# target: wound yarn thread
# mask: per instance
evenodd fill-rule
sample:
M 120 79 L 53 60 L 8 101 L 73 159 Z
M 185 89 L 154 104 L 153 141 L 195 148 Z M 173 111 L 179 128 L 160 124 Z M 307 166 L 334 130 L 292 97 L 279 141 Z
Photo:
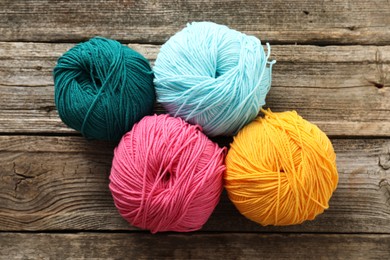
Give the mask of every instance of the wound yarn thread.
M 270 54 L 270 47 L 267 42 L 267 55 L 264 50 L 259 39 L 211 22 L 193 22 L 170 38 L 161 48 L 154 66 L 155 80 L 157 99 L 171 115 L 181 117 L 188 122 L 201 125 L 205 133 L 210 136 L 224 135 L 228 136 L 233 135 L 245 125 L 254 119 L 265 102 L 265 98 L 271 86 L 271 77 L 272 65 L 276 61 L 268 61 Z
M 225 187 L 231 200 L 242 214 L 251 220 L 264 225 L 286 225 L 299 224 L 306 220 L 312 220 L 319 214 L 329 207 L 328 202 L 338 183 L 338 175 L 335 161 L 336 157 L 331 142 L 327 137 L 318 127 L 302 118 L 294 111 L 279 113 L 273 113 L 269 110 L 264 112 L 265 118 L 259 117 L 240 131 L 232 143 L 226 159 Z
M 90 139 L 119 140 L 125 132 L 129 131 L 135 122 L 139 121 L 144 116 L 152 113 L 155 97 L 153 81 L 153 74 L 147 59 L 137 52 L 113 40 L 97 37 L 75 46 L 60 57 L 54 70 L 55 94 L 55 101 L 59 115 L 64 123 L 82 133 L 85 137 Z
M 165 115 L 145 116 L 139 123 L 135 124 L 132 130 L 123 136 L 114 153 L 109 186 L 116 206 L 120 214 L 131 224 L 140 228 L 149 230 L 153 233 L 164 231 L 174 231 L 185 232 L 199 230 L 207 220 L 218 203 L 223 187 L 223 180 L 225 148 L 220 148 L 203 134 L 200 127 L 188 124 L 181 119 Z

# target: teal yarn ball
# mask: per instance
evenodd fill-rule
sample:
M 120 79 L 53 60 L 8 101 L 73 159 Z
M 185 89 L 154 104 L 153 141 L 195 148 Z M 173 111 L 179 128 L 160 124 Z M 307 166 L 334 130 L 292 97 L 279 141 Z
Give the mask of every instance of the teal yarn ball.
M 153 73 L 147 59 L 137 52 L 117 41 L 98 37 L 77 45 L 72 48 L 60 57 L 54 69 L 55 101 L 59 115 L 63 122 L 70 127 L 81 132 L 87 139 L 95 139 L 117 141 L 138 121 L 144 116 L 152 113 L 155 100 L 155 92 L 153 82 Z
M 234 135 L 245 125 L 255 118 L 265 103 L 265 99 L 271 85 L 271 76 L 272 66 L 276 61 L 268 61 L 270 54 L 270 47 L 267 43 L 267 54 L 264 50 L 259 39 L 211 22 L 193 22 L 170 38 L 161 48 L 154 66 L 155 82 L 157 99 L 171 115 L 182 118 L 190 123 L 202 125 L 204 133 L 210 136 L 224 135 L 229 136 Z

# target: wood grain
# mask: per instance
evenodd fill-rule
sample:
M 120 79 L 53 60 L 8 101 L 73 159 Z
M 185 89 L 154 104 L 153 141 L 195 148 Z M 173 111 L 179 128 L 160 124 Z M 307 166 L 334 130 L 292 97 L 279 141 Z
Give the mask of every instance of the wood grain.
M 64 259 L 87 258 L 122 259 L 255 259 L 263 258 L 336 259 L 390 259 L 390 7 L 389 0 L 326 0 L 320 1 L 298 0 L 229 1 L 211 0 L 167 1 L 149 0 L 86 0 L 64 1 L 32 0 L 0 0 L 0 259 Z M 116 39 L 139 51 L 154 63 L 161 44 L 190 21 L 213 21 L 257 37 L 272 44 L 272 57 L 277 60 L 273 75 L 273 86 L 267 98 L 267 106 L 276 111 L 295 109 L 305 118 L 315 123 L 331 137 L 335 148 L 340 179 L 339 186 L 330 202 L 330 209 L 313 221 L 301 225 L 284 227 L 261 227 L 240 215 L 224 193 L 214 213 L 201 231 L 189 234 L 168 233 L 152 235 L 132 227 L 120 217 L 113 203 L 108 187 L 108 180 L 114 144 L 109 142 L 87 141 L 76 132 L 63 124 L 59 118 L 53 100 L 53 86 L 52 71 L 57 58 L 76 43 L 97 35 Z M 221 137 L 213 139 L 221 145 L 228 145 L 231 139 Z M 163 109 L 158 103 L 154 111 L 162 113 Z
M 108 187 L 108 178 L 114 144 L 106 142 L 87 141 L 80 137 L 0 136 L 0 231 L 69 230 L 123 230 L 134 229 L 121 218 L 114 207 Z M 251 231 L 274 232 L 323 232 L 346 233 L 390 233 L 390 139 L 334 139 L 333 143 L 338 156 L 337 161 L 340 177 L 339 186 L 330 202 L 330 209 L 314 221 L 295 226 L 285 227 L 261 227 L 240 215 L 224 194 L 215 212 L 204 227 L 203 231 Z
M 275 111 L 296 110 L 305 118 L 319 125 L 327 134 L 335 136 L 390 136 L 390 122 L 388 118 L 390 111 L 390 75 L 390 46 L 332 46 L 324 47 L 289 45 L 272 45 L 273 57 L 277 62 L 274 67 L 273 80 L 273 86 L 267 98 L 267 106 Z M 0 46 L 0 111 L 0 133 L 76 133 L 61 122 L 57 114 L 54 101 L 52 70 L 58 57 L 74 45 L 70 44 L 21 43 L 10 43 L 2 42 Z M 153 62 L 156 58 L 160 46 L 132 44 L 131 47 L 141 52 Z M 163 112 L 162 107 L 156 106 L 156 112 Z
M 82 40 L 98 35 L 109 37 L 128 42 L 147 43 L 162 43 L 187 23 L 193 21 L 213 21 L 256 36 L 273 43 L 285 43 L 336 44 L 365 44 L 384 45 L 390 43 L 390 6 L 387 0 L 368 1 L 364 0 L 352 0 L 318 1 L 300 0 L 288 1 L 280 0 L 246 1 L 236 0 L 224 1 L 216 0 L 212 1 L 206 0 L 177 1 L 173 0 L 163 1 L 151 1 L 111 0 L 105 1 L 91 0 L 63 1 L 53 4 L 45 0 L 1 0 L 0 5 L 0 41 L 73 42 Z
M 112 259 L 260 259 L 314 259 L 318 258 L 325 259 L 390 259 L 390 235 L 349 235 L 303 234 L 244 234 L 240 233 L 232 234 L 164 234 L 154 235 L 143 233 L 130 233 L 124 234 L 102 233 L 56 234 L 0 233 L 0 250 L 4 259 L 83 259 L 87 258 Z

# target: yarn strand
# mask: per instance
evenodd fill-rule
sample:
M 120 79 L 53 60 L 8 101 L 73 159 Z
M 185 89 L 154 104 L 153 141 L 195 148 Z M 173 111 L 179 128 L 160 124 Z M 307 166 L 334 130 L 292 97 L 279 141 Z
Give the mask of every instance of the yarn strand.
M 218 203 L 223 186 L 224 160 L 226 149 L 220 148 L 206 137 L 201 131 L 201 127 L 188 124 L 181 119 L 165 115 L 146 116 L 138 123 L 134 125 L 133 129 L 124 136 L 115 151 L 110 177 L 110 189 L 119 212 L 130 224 L 145 229 L 149 229 L 153 233 L 164 231 L 179 231 L 186 232 L 200 229 L 207 220 Z
M 263 225 L 286 225 L 299 224 L 306 220 L 312 220 L 319 214 L 329 207 L 329 200 L 337 186 L 338 175 L 335 161 L 336 157 L 331 143 L 324 133 L 316 126 L 301 118 L 295 111 L 279 113 L 273 113 L 269 110 L 261 110 L 265 114 L 265 118 L 259 118 L 243 128 L 234 139 L 226 159 L 227 169 L 224 178 L 229 197 L 243 215 L 250 219 Z
M 267 42 L 267 54 L 264 50 L 259 39 L 211 22 L 193 22 L 172 37 L 162 46 L 157 58 L 154 68 L 157 99 L 171 115 L 182 118 L 190 123 L 201 125 L 205 133 L 210 136 L 225 135 L 234 135 L 240 129 L 256 117 L 260 109 L 265 103 L 265 98 L 271 86 L 272 66 L 276 61 L 268 61 L 271 51 L 271 46 Z
M 60 57 L 54 70 L 55 94 L 55 101 L 59 115 L 64 123 L 80 132 L 87 138 L 118 141 L 123 134 L 130 130 L 134 123 L 152 112 L 155 99 L 155 94 L 153 82 L 153 74 L 148 61 L 139 53 L 113 40 L 97 37 L 75 46 Z

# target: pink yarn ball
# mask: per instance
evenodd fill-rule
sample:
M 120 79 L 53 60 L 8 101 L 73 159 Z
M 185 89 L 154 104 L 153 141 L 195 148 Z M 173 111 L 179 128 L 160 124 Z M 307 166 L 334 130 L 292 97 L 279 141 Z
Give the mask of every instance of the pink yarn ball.
M 205 136 L 201 131 L 201 127 L 188 124 L 180 118 L 176 118 L 165 115 L 146 116 L 138 123 L 134 125 L 132 130 L 123 136 L 119 144 L 115 149 L 109 185 L 115 204 L 121 215 L 131 224 L 140 228 L 149 230 L 153 233 L 164 231 L 173 231 L 186 232 L 199 230 L 208 219 L 218 202 L 223 188 L 223 174 L 225 170 L 224 161 L 226 149 L 219 147 Z

